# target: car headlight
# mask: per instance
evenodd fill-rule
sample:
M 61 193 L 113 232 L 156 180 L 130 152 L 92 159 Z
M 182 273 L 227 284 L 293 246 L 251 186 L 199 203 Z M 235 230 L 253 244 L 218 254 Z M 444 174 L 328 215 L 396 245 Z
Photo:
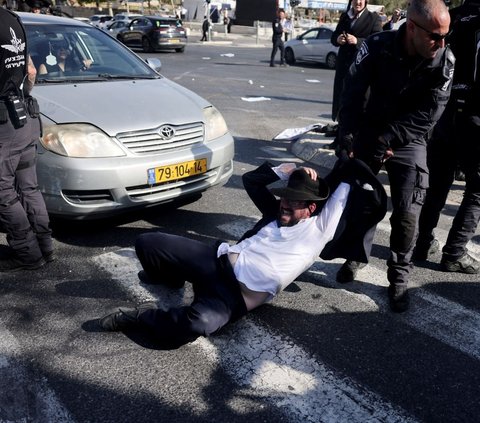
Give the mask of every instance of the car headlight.
M 223 117 L 219 111 L 215 107 L 211 106 L 203 109 L 203 113 L 205 118 L 206 137 L 205 138 L 206 141 L 210 141 L 221 136 L 225 135 L 228 131 L 226 123 Z
M 41 142 L 44 148 L 57 154 L 69 157 L 76 157 L 80 158 L 93 157 L 116 157 L 125 155 L 121 148 L 108 136 L 97 128 L 88 124 L 65 124 L 61 125 L 53 125 L 44 127 Z

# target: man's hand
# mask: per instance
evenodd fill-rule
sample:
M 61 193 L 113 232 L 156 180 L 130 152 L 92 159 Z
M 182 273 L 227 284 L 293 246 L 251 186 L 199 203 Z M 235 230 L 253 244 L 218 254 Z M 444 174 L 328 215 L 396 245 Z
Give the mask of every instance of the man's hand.
M 33 88 L 35 81 L 37 72 L 33 62 L 30 56 L 28 56 L 27 75 L 26 84 L 26 92 L 29 94 Z
M 315 169 L 307 167 L 300 167 L 300 169 L 302 169 L 310 176 L 312 180 L 316 180 L 318 176 L 318 175 Z

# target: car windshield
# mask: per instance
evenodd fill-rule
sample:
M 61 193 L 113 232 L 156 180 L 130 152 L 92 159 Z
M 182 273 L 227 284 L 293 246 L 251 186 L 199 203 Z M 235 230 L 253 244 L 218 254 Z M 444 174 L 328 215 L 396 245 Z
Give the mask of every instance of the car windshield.
M 94 80 L 105 80 L 123 78 L 161 78 L 148 64 L 104 32 L 92 27 L 56 25 L 42 25 L 26 24 L 29 52 L 37 70 L 37 82 L 41 83 L 79 82 L 88 82 Z M 40 74 L 39 69 L 41 65 L 43 70 L 47 69 L 47 73 Z M 63 66 L 58 66 L 61 61 Z

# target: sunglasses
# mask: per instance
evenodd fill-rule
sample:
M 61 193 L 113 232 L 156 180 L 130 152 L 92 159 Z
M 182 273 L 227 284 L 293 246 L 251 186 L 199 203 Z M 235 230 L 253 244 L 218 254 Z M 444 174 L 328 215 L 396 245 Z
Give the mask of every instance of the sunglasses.
M 423 27 L 413 20 L 414 19 L 409 18 L 409 19 L 413 24 L 427 33 L 429 37 L 432 41 L 439 42 L 450 36 L 452 31 L 450 31 L 443 35 L 438 33 L 432 32 Z

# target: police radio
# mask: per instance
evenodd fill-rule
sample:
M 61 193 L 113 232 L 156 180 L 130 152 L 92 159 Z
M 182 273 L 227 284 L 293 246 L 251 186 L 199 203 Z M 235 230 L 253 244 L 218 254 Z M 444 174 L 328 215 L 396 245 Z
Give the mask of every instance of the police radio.
M 6 102 L 9 112 L 12 123 L 15 128 L 20 128 L 24 126 L 27 120 L 27 116 L 25 107 L 23 101 L 19 97 L 15 96 L 9 96 Z

